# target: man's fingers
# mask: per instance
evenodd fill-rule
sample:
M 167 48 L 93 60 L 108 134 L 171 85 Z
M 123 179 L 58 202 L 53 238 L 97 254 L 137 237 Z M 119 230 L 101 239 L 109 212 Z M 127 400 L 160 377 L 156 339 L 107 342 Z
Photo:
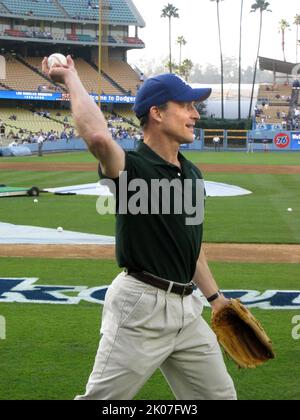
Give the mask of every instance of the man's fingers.
M 48 58 L 46 57 L 45 56 L 42 62 L 42 72 L 44 73 L 48 73 L 49 71 L 48 62 Z
M 73 60 L 71 56 L 72 55 L 69 55 L 65 58 L 67 58 L 67 66 L 72 69 L 76 68 L 75 67 L 74 61 Z
M 67 63 L 68 64 L 64 65 L 58 63 L 54 63 L 50 69 L 48 63 L 48 59 L 46 56 L 42 61 L 42 72 L 49 77 L 53 81 L 57 83 L 64 83 L 64 79 L 66 74 L 66 71 L 74 71 L 75 67 L 74 66 L 74 62 L 70 54 L 67 57 Z

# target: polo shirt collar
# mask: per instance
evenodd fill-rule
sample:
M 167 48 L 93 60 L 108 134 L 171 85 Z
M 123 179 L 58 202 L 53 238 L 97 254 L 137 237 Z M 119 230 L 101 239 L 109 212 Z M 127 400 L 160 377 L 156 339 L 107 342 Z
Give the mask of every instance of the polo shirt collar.
M 165 160 L 161 157 L 146 144 L 144 142 L 140 141 L 138 146 L 137 148 L 137 152 L 152 163 L 154 165 L 165 166 L 170 167 L 170 166 L 178 168 L 177 167 L 177 166 L 170 163 Z M 179 152 L 178 153 L 178 158 L 182 166 L 189 165 L 189 161 Z

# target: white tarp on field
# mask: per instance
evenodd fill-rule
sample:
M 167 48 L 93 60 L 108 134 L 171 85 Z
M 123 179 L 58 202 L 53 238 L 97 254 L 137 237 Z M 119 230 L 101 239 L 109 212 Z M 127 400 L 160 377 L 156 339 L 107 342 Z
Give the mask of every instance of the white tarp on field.
M 114 237 L 69 231 L 58 231 L 57 229 L 9 224 L 0 222 L 0 244 L 74 244 L 89 244 L 110 245 L 115 243 Z M 47 191 L 67 194 L 71 193 L 83 195 L 106 196 L 111 195 L 107 187 L 97 183 L 73 186 L 59 188 L 49 189 Z M 251 192 L 239 187 L 231 185 L 205 181 L 206 194 L 211 197 L 229 197 L 252 194 Z
M 45 190 L 53 193 L 59 193 L 66 194 L 71 193 L 79 195 L 108 196 L 112 195 L 107 187 L 102 185 L 98 181 L 98 183 L 87 184 L 83 185 L 69 186 L 57 188 L 52 188 Z M 240 196 L 252 194 L 252 192 L 237 186 L 209 181 L 205 181 L 205 187 L 207 196 L 212 197 L 227 197 Z
M 53 229 L 40 227 L 17 225 L 6 223 L 0 223 L 0 244 L 63 244 L 78 245 L 85 244 L 108 245 L 115 244 L 115 237 L 69 231 L 58 231 L 57 229 Z

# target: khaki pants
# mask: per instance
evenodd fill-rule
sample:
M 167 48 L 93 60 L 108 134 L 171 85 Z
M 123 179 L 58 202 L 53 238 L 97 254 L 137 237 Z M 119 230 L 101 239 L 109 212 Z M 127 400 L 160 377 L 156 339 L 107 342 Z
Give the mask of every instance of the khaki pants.
M 233 383 L 227 372 L 220 349 L 215 336 L 201 316 L 203 307 L 199 297 L 194 294 L 184 297 L 171 293 L 166 292 L 141 282 L 123 272 L 117 276 L 108 290 L 105 301 L 101 331 L 102 335 L 93 370 L 88 382 L 85 395 L 76 397 L 77 400 L 128 400 L 133 398 L 156 369 L 160 367 L 176 398 L 180 400 L 202 400 L 237 399 Z

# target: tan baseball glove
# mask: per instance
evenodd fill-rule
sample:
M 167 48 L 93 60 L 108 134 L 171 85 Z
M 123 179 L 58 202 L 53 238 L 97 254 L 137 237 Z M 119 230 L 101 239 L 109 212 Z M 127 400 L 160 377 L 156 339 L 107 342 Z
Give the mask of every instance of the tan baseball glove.
M 271 359 L 276 358 L 272 347 L 272 343 L 259 322 L 244 305 L 242 305 L 238 299 L 231 299 L 230 304 L 218 312 L 212 315 L 212 328 L 216 335 L 219 342 L 225 350 L 226 354 L 232 358 L 240 368 L 254 368 Z

